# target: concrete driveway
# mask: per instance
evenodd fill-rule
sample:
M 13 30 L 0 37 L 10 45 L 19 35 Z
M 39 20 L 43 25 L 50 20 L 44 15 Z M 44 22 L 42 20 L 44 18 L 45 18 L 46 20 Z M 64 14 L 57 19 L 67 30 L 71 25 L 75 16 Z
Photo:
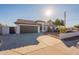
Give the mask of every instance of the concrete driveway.
M 36 34 L 36 37 L 38 37 L 37 39 L 40 43 L 36 45 L 23 46 L 18 48 L 10 49 L 10 50 L 3 50 L 3 51 L 0 51 L 0 55 L 72 55 L 72 54 L 75 55 L 75 54 L 78 54 L 79 55 L 79 49 L 74 47 L 70 48 L 65 45 L 62 41 L 49 35 L 42 35 L 42 36 L 40 36 Z M 23 38 L 26 34 L 23 34 Z M 31 35 L 35 35 L 35 34 L 31 34 Z M 22 37 L 20 37 L 20 40 Z M 15 35 L 14 35 L 15 38 Z M 39 37 L 38 36 L 39 36 Z M 11 46 L 12 46 L 12 45 Z M 15 45 L 16 46 L 16 45 Z
M 10 47 L 9 48 L 12 46 L 12 49 L 8 49 L 8 45 L 7 48 L 8 50 L 3 50 L 3 51 L 0 51 L 0 55 L 27 55 L 28 54 L 37 54 L 40 53 L 40 54 L 42 53 L 45 54 L 44 52 L 47 51 L 49 52 L 47 54 L 51 54 L 51 53 L 49 53 L 50 50 L 52 52 L 52 49 L 51 50 L 50 49 L 47 49 L 48 47 L 53 47 L 53 46 L 58 44 L 62 42 L 59 39 L 56 39 L 57 38 L 51 37 L 50 35 L 41 35 L 41 34 L 31 34 L 32 36 L 30 36 L 33 40 L 35 40 L 35 36 L 37 38 L 36 41 L 33 42 L 38 42 L 39 41 L 39 44 L 37 43 L 34 45 L 33 44 L 31 45 L 31 43 L 34 43 L 32 42 L 30 43 L 30 45 L 28 47 L 27 44 L 25 46 L 21 46 L 21 47 L 13 48 L 14 45 L 15 47 L 20 44 L 19 43 L 13 45 L 10 45 Z M 18 36 L 21 36 L 19 39 L 17 39 L 17 41 L 22 40 L 22 38 L 24 39 L 24 36 L 25 36 L 25 38 L 27 38 L 26 34 L 17 35 L 17 38 L 18 38 Z M 44 50 L 40 51 L 42 49 L 46 48 L 47 50 L 44 51 Z M 4 45 L 5 47 L 4 48 L 6 47 L 6 45 Z M 29 41 L 25 43 L 28 43 Z M 30 35 L 29 33 L 28 35 Z M 28 40 L 30 39 L 28 38 Z M 10 44 L 12 44 L 11 42 Z M 39 50 L 40 52 L 38 52 Z M 58 51 L 57 53 L 59 53 Z M 24 44 L 24 43 L 21 43 Z M 14 36 L 15 37 L 15 35 Z M 33 36 L 34 35 L 34 36 Z M 12 36 L 13 37 L 13 36 Z M 22 36 L 23 36 L 23 37 Z M 34 38 L 34 39 L 33 38 Z M 26 41 L 26 40 L 25 40 Z M 56 49 L 55 50 L 56 50 Z M 41 52 L 41 53 L 40 53 Z M 53 54 L 53 53 L 52 54 Z
M 0 40 L 2 41 L 2 45 L 0 46 L 0 50 L 7 50 L 16 48 L 25 46 L 30 45 L 37 45 L 39 42 L 35 39 L 38 39 L 36 38 L 42 34 L 40 33 L 41 34 L 35 33 L 29 33 L 27 34 L 22 34 L 18 35 L 16 34 L 10 35 L 6 35 L 0 36 Z

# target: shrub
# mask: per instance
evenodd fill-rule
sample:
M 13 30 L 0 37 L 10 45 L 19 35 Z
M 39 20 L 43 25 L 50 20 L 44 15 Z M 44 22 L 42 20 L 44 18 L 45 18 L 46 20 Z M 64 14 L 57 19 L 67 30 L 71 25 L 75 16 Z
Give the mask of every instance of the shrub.
M 59 28 L 60 32 L 61 33 L 65 33 L 66 32 L 66 28 L 65 27 L 61 27 Z
M 76 25 L 73 27 L 78 28 L 79 28 L 79 25 Z

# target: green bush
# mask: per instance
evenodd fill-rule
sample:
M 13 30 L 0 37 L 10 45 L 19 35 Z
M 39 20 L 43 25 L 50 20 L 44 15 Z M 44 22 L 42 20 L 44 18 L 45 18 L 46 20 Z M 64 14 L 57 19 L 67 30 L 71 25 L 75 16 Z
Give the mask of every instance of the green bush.
M 75 28 L 79 28 L 79 25 L 74 25 Z

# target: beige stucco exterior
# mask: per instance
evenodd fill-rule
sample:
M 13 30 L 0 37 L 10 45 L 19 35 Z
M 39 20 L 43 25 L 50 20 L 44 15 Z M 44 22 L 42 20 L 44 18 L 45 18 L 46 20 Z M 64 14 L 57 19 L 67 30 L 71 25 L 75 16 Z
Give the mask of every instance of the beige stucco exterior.
M 19 19 L 15 22 L 16 26 L 16 34 L 19 34 L 23 32 L 24 34 L 24 32 L 28 33 L 26 32 L 30 32 L 34 31 L 32 32 L 36 31 L 38 33 L 42 32 L 46 32 L 48 29 L 48 27 L 52 27 L 52 30 L 54 26 L 55 28 L 54 24 L 53 24 L 49 22 L 50 23 L 46 23 L 43 21 L 32 21 L 20 19 Z

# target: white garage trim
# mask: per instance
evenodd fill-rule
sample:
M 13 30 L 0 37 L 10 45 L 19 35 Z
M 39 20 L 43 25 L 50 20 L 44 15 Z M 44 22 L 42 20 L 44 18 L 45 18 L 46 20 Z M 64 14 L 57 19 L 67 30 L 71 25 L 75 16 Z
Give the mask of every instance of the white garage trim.
M 24 24 L 19 24 L 17 25 L 28 26 L 38 26 L 40 25 L 36 25 Z
M 37 30 L 39 34 L 40 32 L 40 26 L 38 26 L 38 30 Z
M 42 32 L 45 32 L 44 25 L 44 23 L 42 23 Z
M 20 34 L 20 25 L 17 25 L 16 28 L 16 34 Z

